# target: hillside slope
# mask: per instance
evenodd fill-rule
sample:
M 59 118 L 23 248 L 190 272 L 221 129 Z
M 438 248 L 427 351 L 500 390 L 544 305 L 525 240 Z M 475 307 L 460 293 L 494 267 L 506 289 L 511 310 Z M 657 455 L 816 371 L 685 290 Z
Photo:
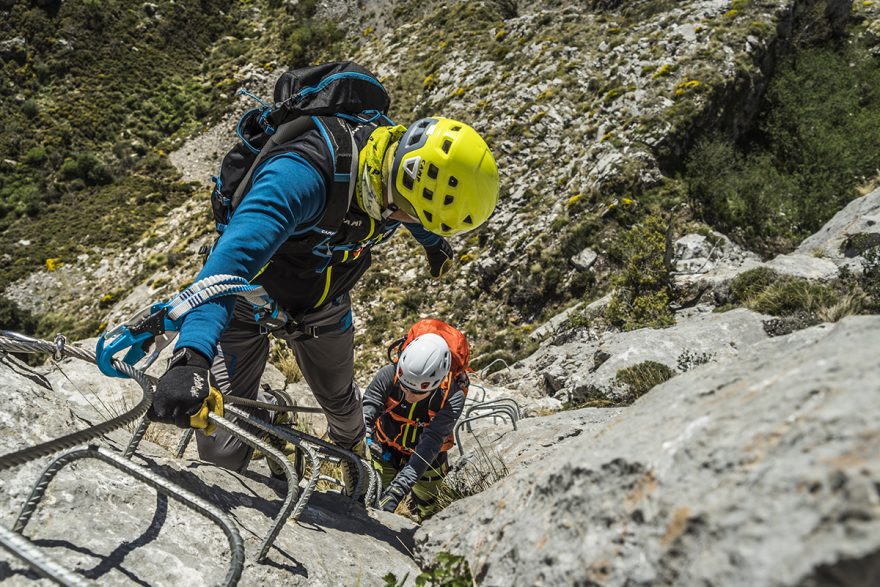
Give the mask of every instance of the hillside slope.
M 677 177 L 698 137 L 717 131 L 734 138 L 753 132 L 771 77 L 796 47 L 820 45 L 840 34 L 845 24 L 856 25 L 849 45 L 873 44 L 875 7 L 859 4 L 853 21 L 845 0 L 712 1 L 680 2 L 588 2 L 576 9 L 553 3 L 474 2 L 417 8 L 402 2 L 348 11 L 338 2 L 312 6 L 308 15 L 293 14 L 301 35 L 277 30 L 278 3 L 256 3 L 252 10 L 235 13 L 242 31 L 232 65 L 221 59 L 232 40 L 218 40 L 205 67 L 231 67 L 233 82 L 267 98 L 280 63 L 255 61 L 295 38 L 319 39 L 325 22 L 348 31 L 347 42 L 322 58 L 353 57 L 377 73 L 393 93 L 392 117 L 402 122 L 435 112 L 468 120 L 487 136 L 502 169 L 502 195 L 498 210 L 485 228 L 453 241 L 460 267 L 442 283 L 430 281 L 422 253 L 412 240 L 402 236 L 377 250 L 376 265 L 355 291 L 359 370 L 367 374 L 380 363 L 386 341 L 420 315 L 442 315 L 462 326 L 475 343 L 478 367 L 496 358 L 519 359 L 533 350 L 529 333 L 558 310 L 580 300 L 595 300 L 619 284 L 621 270 L 633 260 L 629 240 L 642 238 L 633 230 L 654 217 L 677 237 L 696 229 L 706 231 L 704 207 Z M 170 297 L 191 280 L 200 260 L 196 250 L 212 238 L 204 191 L 190 192 L 195 185 L 206 186 L 233 131 L 236 113 L 253 102 L 241 96 L 208 132 L 182 143 L 179 136 L 167 145 L 184 178 L 197 184 L 175 184 L 186 203 L 158 219 L 145 233 L 98 247 L 82 242 L 43 269 L 5 289 L 4 298 L 35 314 L 44 330 L 93 335 L 154 299 Z M 669 321 L 681 292 L 661 286 L 629 283 L 610 318 L 614 325 L 629 327 Z M 744 244 L 742 229 L 752 224 L 751 217 L 714 218 L 741 243 L 764 252 L 767 241 L 789 248 L 824 222 L 857 192 L 846 188 L 825 204 L 815 226 L 787 226 L 779 236 L 758 235 Z M 712 186 L 712 190 L 734 189 L 733 203 L 769 218 L 793 217 L 787 208 L 761 208 L 753 201 L 738 204 L 735 198 L 754 189 L 749 183 L 738 186 Z M 869 83 L 854 98 L 869 111 L 879 103 Z M 633 295 L 651 311 L 635 316 L 625 308 L 638 302 Z M 646 259 L 663 261 L 663 250 L 646 249 Z M 587 267 L 572 260 L 579 254 L 595 255 Z M 806 192 L 786 192 L 785 201 L 808 198 Z M 669 281 L 661 268 L 658 283 Z M 866 162 L 872 171 L 880 162 Z

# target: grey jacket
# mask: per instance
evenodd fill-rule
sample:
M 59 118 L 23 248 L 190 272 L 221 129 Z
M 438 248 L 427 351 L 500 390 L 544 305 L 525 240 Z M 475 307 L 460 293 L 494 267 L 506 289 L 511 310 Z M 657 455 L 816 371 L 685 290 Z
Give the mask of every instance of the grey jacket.
M 419 432 L 412 454 L 395 479 L 393 484 L 408 492 L 440 454 L 441 448 L 446 438 L 453 433 L 454 427 L 463 410 L 465 399 L 463 391 L 453 382 L 453 386 L 441 408 Z M 387 365 L 378 371 L 364 393 L 363 407 L 367 430 L 374 431 L 378 418 L 384 418 L 383 427 L 395 424 L 385 412 L 389 397 L 406 409 L 413 407 L 406 402 L 399 384 L 394 381 L 395 365 Z M 418 402 L 428 405 L 438 400 L 433 394 Z M 442 393 L 439 389 L 434 394 Z M 420 409 L 423 414 L 426 409 Z M 374 434 L 374 440 L 379 441 Z

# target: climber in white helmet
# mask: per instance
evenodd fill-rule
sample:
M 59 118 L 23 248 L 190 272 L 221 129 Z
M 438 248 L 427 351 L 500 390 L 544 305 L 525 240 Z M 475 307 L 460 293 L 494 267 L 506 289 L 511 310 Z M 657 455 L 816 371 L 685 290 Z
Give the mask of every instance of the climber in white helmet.
M 368 452 L 373 465 L 380 475 L 385 490 L 380 498 L 380 508 L 393 512 L 410 491 L 419 519 L 424 519 L 436 512 L 438 491 L 448 470 L 447 450 L 453 446 L 452 436 L 455 424 L 463 410 L 468 383 L 466 372 L 468 358 L 467 343 L 460 332 L 438 320 L 426 320 L 416 325 L 405 342 L 398 347 L 399 359 L 379 370 L 365 392 L 364 401 Z M 437 332 L 427 331 L 412 337 L 417 326 L 426 324 L 422 331 L 440 327 Z

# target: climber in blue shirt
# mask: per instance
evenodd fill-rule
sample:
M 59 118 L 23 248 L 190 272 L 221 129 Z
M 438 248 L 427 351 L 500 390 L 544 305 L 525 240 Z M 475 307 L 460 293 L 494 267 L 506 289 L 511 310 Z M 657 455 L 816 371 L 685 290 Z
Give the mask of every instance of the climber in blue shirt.
M 364 444 L 365 426 L 359 390 L 354 382 L 353 332 L 349 292 L 371 264 L 371 247 L 389 238 L 402 223 L 425 248 L 432 275 L 439 278 L 451 266 L 453 252 L 445 237 L 476 228 L 487 220 L 497 203 L 499 184 L 496 163 L 484 140 L 469 125 L 442 117 L 421 119 L 408 128 L 375 121 L 357 125 L 351 136 L 358 150 L 354 198 L 334 190 L 334 158 L 318 116 L 314 128 L 299 135 L 253 171 L 248 188 L 197 278 L 234 274 L 262 287 L 291 319 L 283 326 L 258 323 L 252 306 L 240 298 L 221 298 L 202 304 L 185 315 L 169 368 L 159 380 L 149 418 L 186 428 L 209 394 L 208 369 L 219 391 L 250 399 L 260 399 L 259 381 L 269 354 L 268 333 L 284 340 L 293 351 L 305 379 L 327 417 L 329 438 L 343 448 Z M 213 436 L 197 435 L 200 457 L 239 472 L 246 468 L 253 450 L 237 438 L 218 430 Z

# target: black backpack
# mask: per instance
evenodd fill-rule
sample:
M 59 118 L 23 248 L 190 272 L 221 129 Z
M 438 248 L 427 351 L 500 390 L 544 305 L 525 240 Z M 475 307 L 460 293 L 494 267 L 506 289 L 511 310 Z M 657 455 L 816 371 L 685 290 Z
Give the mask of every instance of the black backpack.
M 241 141 L 224 156 L 218 176 L 214 177 L 215 186 L 211 196 L 212 209 L 218 232 L 222 233 L 247 190 L 252 173 L 270 152 L 277 152 L 278 148 L 320 123 L 311 117 L 337 117 L 359 124 L 369 123 L 387 115 L 390 99 L 381 83 L 366 69 L 350 61 L 342 61 L 291 70 L 282 74 L 276 83 L 274 91 L 274 106 L 266 104 L 245 113 L 237 124 L 236 132 Z M 332 154 L 335 159 L 334 168 L 348 170 L 358 159 L 349 147 L 351 140 L 334 137 L 333 143 L 339 146 Z M 342 182 L 334 187 L 349 192 L 347 184 L 357 178 L 349 178 Z M 345 125 L 324 126 L 324 131 L 332 132 Z

